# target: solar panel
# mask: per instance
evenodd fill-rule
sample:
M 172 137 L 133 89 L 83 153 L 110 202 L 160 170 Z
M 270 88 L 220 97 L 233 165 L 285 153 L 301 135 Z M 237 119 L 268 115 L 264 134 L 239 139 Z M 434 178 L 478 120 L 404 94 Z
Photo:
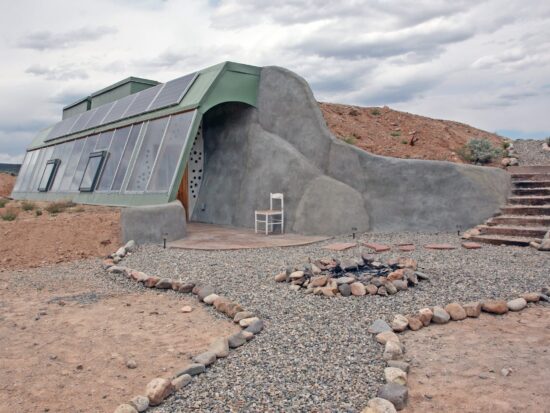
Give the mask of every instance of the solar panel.
M 68 133 L 75 133 L 84 130 L 90 119 L 94 116 L 97 111 L 97 107 L 96 109 L 92 109 L 81 114 L 79 118 L 74 124 Z M 61 136 L 63 135 L 59 135 L 57 136 Z
M 68 133 L 71 128 L 81 115 L 79 115 L 69 118 L 57 123 L 50 131 L 46 139 L 47 140 L 53 139 L 57 137 L 62 136 Z
M 185 94 L 195 79 L 197 75 L 195 72 L 173 80 L 166 83 L 163 88 L 147 110 L 156 110 L 165 107 L 177 104 L 182 100 Z
M 114 106 L 114 102 L 112 102 L 100 106 L 96 108 L 96 111 L 86 126 L 86 128 L 92 128 L 102 124 L 105 117 L 113 106 Z
M 119 120 L 126 111 L 131 104 L 136 98 L 138 94 L 132 94 L 114 102 L 114 106 L 104 119 L 103 122 L 104 124 L 112 122 Z
M 153 101 L 157 94 L 164 85 L 161 84 L 154 87 L 149 88 L 137 93 L 135 99 L 124 114 L 123 116 L 124 118 L 129 117 L 146 112 L 152 101 Z

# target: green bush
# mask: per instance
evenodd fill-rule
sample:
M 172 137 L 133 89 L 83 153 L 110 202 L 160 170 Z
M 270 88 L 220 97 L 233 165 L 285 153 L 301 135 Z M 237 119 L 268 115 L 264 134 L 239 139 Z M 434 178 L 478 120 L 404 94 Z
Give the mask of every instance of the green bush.
M 399 131 L 393 131 L 395 132 L 391 132 L 390 135 L 393 137 L 397 137 L 401 136 L 401 132 Z
M 371 110 L 371 113 L 373 116 L 377 116 L 381 114 L 380 110 L 376 108 L 375 108 Z
M 23 201 L 21 204 L 21 209 L 25 211 L 31 211 L 35 209 L 36 207 L 37 206 L 33 203 L 28 201 Z
M 356 137 L 352 136 L 349 136 L 342 138 L 342 140 L 347 143 L 352 145 L 356 143 Z
M 0 208 L 4 208 L 7 203 L 8 203 L 8 199 L 0 198 Z
M 401 143 L 405 145 L 409 143 L 408 142 L 407 140 L 401 140 Z
M 42 211 L 41 209 L 37 209 L 35 212 L 35 214 L 37 217 L 42 215 Z
M 15 209 L 9 208 L 10 209 L 6 209 L 1 215 L 0 213 L 0 218 L 5 221 L 14 221 L 17 217 L 17 213 Z
M 51 214 L 55 214 L 63 212 L 67 209 L 76 206 L 77 204 L 71 201 L 56 201 L 58 202 L 53 202 L 48 205 L 44 209 Z
M 500 148 L 495 147 L 490 141 L 483 139 L 472 139 L 456 152 L 466 161 L 477 164 L 485 164 L 490 162 L 494 159 L 502 156 L 503 152 Z

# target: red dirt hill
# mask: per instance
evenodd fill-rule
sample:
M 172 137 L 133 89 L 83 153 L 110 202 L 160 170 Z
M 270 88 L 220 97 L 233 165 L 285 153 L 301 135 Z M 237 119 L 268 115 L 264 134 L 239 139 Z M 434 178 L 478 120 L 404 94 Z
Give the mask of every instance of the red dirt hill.
M 442 160 L 460 163 L 466 163 L 456 152 L 471 139 L 476 138 L 487 139 L 500 148 L 504 139 L 498 135 L 481 130 L 462 123 L 451 121 L 434 119 L 405 112 L 394 110 L 387 107 L 362 107 L 320 102 L 320 107 L 328 126 L 334 135 L 347 142 L 374 154 L 402 158 Z M 498 165 L 500 160 L 495 160 L 491 165 Z

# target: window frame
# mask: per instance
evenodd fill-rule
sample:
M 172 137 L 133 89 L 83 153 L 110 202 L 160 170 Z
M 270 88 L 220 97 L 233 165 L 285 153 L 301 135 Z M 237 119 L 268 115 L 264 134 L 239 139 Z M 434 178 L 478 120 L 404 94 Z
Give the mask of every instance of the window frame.
M 37 188 L 39 192 L 47 192 L 51 189 L 61 161 L 61 160 L 57 158 L 55 159 L 51 159 L 48 161 L 46 163 Z M 44 179 L 44 176 L 50 164 L 53 164 L 53 168 L 51 171 L 45 186 L 41 186 Z
M 91 152 L 88 157 L 88 160 L 84 169 L 80 184 L 79 185 L 79 192 L 94 192 L 103 168 L 104 163 L 107 156 L 107 151 L 103 150 L 104 151 L 99 151 Z M 86 175 L 91 159 L 99 157 L 100 161 L 94 174 L 92 180 L 90 187 L 83 187 L 82 185 Z

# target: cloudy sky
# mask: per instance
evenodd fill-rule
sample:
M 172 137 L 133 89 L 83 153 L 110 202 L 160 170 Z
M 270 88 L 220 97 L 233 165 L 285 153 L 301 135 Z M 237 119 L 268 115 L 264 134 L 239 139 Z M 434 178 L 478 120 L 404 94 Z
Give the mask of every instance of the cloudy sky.
M 279 0 L 100 0 L 88 1 L 60 0 L 0 0 L 0 162 L 20 162 L 25 148 L 37 131 L 59 120 L 62 106 L 130 75 L 165 81 L 202 67 L 229 60 L 256 65 L 277 65 L 289 68 L 307 79 L 319 100 L 370 106 L 387 106 L 423 115 L 460 121 L 507 136 L 541 138 L 550 135 L 550 3 L 546 0 L 453 0 Z

